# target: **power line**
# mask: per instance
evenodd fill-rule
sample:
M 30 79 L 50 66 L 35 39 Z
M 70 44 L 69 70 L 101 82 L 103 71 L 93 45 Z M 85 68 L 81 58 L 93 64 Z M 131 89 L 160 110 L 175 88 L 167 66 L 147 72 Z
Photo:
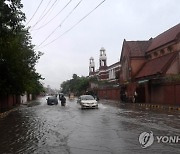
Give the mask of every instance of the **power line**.
M 41 1 L 36 10 L 30 19 L 26 24 L 27 26 L 30 22 L 34 17 L 39 9 L 41 5 L 44 0 L 41 0 Z
M 42 17 L 43 18 L 39 18 L 37 22 L 31 27 L 31 29 L 32 27 L 31 32 L 35 26 L 49 13 L 50 10 L 51 12 L 51 8 L 52 10 L 55 4 L 56 4 L 57 0 L 54 1 L 54 2 L 48 10 Z
M 82 0 L 79 1 L 79 2 L 73 9 L 64 19 L 61 23 L 60 25 L 62 25 L 68 18 L 75 10 L 80 4 L 82 1 Z
M 47 19 L 50 19 L 48 18 L 55 8 L 54 6 L 49 12 L 47 16 L 45 16 L 46 18 L 44 20 L 43 25 L 45 23 Z M 57 4 L 61 1 L 59 0 L 56 4 L 57 7 L 59 5 Z
M 61 27 L 62 25 L 68 18 L 75 10 L 80 4 L 83 0 L 80 0 L 78 3 L 72 10 L 64 19 L 51 33 L 37 46 L 41 46 L 49 37 L 55 33 L 57 29 Z
M 45 24 L 41 26 L 36 29 L 33 30 L 37 30 L 41 29 L 47 25 L 52 21 L 65 9 L 72 1 L 73 0 L 70 0 L 57 14 L 51 19 L 46 23 Z
M 42 18 L 43 14 L 45 13 L 48 8 L 49 4 L 50 6 L 51 0 L 49 0 L 49 1 L 46 6 L 39 18 L 39 19 Z
M 101 5 L 107 0 L 104 0 L 100 3 L 92 10 L 82 18 L 70 28 L 67 30 L 65 32 L 55 39 L 41 47 L 42 48 L 47 46 L 51 44 L 57 40 L 70 31 L 74 28 L 86 18 L 93 12 Z M 38 48 L 40 46 L 39 44 Z
M 39 18 L 38 20 L 40 20 L 41 17 L 42 19 L 42 17 L 46 11 L 48 7 L 51 2 L 51 0 L 49 0 L 49 1 L 46 6 Z

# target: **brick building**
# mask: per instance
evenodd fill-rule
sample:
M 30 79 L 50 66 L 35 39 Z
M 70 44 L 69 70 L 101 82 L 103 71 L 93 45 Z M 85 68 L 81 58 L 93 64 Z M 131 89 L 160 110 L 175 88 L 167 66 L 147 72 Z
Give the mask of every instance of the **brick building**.
M 128 41 L 124 40 L 120 59 L 120 63 L 122 67 L 120 74 L 120 82 L 122 93 L 126 91 L 128 98 L 132 98 L 136 90 L 138 94 L 137 102 L 156 103 L 167 104 L 180 105 L 180 98 L 178 94 L 180 91 L 180 84 L 178 78 L 180 74 L 180 23 L 154 38 L 144 41 Z M 175 79 L 173 81 L 170 79 Z
M 108 81 L 107 86 L 101 87 L 94 85 L 98 90 L 98 94 L 99 94 L 101 98 L 118 100 L 126 96 L 126 101 L 132 101 L 136 92 L 138 94 L 136 98 L 137 102 L 142 103 L 180 105 L 180 46 L 180 24 L 177 25 L 160 34 L 154 38 L 151 38 L 147 40 L 137 41 L 130 41 L 124 40 L 123 43 L 121 52 L 120 61 L 113 64 L 107 67 L 107 58 L 106 53 L 104 48 L 100 49 L 99 65 L 99 69 L 95 71 L 95 63 L 93 57 L 90 58 L 89 73 L 89 77 L 97 77 L 99 81 Z M 116 87 L 108 87 L 108 83 L 116 83 Z
M 91 82 L 90 85 L 90 89 L 88 89 L 92 91 L 96 94 L 97 94 L 100 99 L 106 99 L 115 100 L 119 100 L 120 98 L 119 79 L 120 66 L 120 62 L 117 62 L 109 66 L 107 65 L 107 61 L 106 50 L 103 48 L 100 49 L 99 64 L 99 69 L 95 70 L 95 65 L 94 58 L 92 57 L 90 58 L 89 69 L 89 77 L 93 77 L 97 78 L 98 82 L 98 83 Z
M 117 82 L 118 85 L 119 76 L 120 66 L 120 62 L 117 62 L 109 66 L 107 66 L 107 60 L 106 51 L 103 47 L 100 49 L 99 64 L 99 69 L 95 70 L 95 65 L 94 58 L 92 57 L 90 58 L 89 69 L 89 77 L 98 77 L 96 78 L 100 81 Z

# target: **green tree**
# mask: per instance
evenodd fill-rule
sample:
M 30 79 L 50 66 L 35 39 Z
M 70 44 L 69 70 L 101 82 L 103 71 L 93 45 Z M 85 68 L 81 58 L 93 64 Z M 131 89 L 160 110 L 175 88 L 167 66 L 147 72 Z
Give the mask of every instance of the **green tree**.
M 80 95 L 84 93 L 85 93 L 88 88 L 89 84 L 89 78 L 85 77 L 81 76 L 83 77 L 80 77 L 75 74 L 73 74 L 73 76 L 71 80 L 64 81 L 61 85 L 62 91 L 64 93 L 69 94 L 67 93 L 72 92 L 76 94 L 76 95 Z
M 25 20 L 25 14 L 21 10 L 23 6 L 21 3 L 21 0 L 0 0 L 0 22 L 1 20 L 0 27 L 0 73 L 1 71 L 0 80 L 0 94 L 20 94 L 26 91 L 33 93 L 38 92 L 42 90 L 42 86 L 39 80 L 43 78 L 35 71 L 35 66 L 39 59 L 42 54 L 41 52 L 35 52 L 34 47 L 31 42 L 31 37 L 28 31 L 23 24 Z

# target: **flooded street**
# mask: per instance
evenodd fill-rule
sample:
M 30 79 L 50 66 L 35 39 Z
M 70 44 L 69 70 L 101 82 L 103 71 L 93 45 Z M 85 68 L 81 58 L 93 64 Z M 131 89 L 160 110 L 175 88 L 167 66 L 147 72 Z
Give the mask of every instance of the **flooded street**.
M 99 154 L 140 153 L 149 153 L 147 154 L 156 153 L 180 153 L 180 140 L 175 143 L 169 143 L 164 139 L 159 144 L 156 136 L 180 136 L 180 112 L 176 111 L 158 110 L 159 109 L 153 110 L 138 107 L 132 107 L 129 105 L 122 105 L 118 106 L 114 105 L 109 105 L 100 100 L 99 105 L 99 109 L 95 109 L 81 110 L 80 106 L 76 102 L 76 100 L 70 101 L 67 98 L 67 105 L 64 107 L 60 107 L 60 101 L 58 105 L 48 106 L 46 103 L 46 98 L 44 97 L 39 99 L 29 105 L 30 106 L 22 105 L 16 111 L 12 112 L 6 117 L 0 119 L 0 153 L 15 153 L 54 154 Z M 150 146 L 146 148 L 142 148 L 139 142 L 139 135 L 143 132 L 149 132 L 152 131 L 154 135 L 154 143 Z

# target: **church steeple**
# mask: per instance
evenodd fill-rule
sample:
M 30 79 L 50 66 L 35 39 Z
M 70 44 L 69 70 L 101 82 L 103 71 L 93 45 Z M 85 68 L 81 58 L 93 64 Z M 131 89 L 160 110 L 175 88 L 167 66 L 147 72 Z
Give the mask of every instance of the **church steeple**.
M 107 59 L 105 51 L 106 50 L 102 47 L 100 50 L 99 64 L 99 69 L 103 69 L 107 67 Z
M 90 60 L 89 67 L 89 75 L 93 75 L 95 72 L 95 67 L 94 58 L 92 57 L 88 60 Z

